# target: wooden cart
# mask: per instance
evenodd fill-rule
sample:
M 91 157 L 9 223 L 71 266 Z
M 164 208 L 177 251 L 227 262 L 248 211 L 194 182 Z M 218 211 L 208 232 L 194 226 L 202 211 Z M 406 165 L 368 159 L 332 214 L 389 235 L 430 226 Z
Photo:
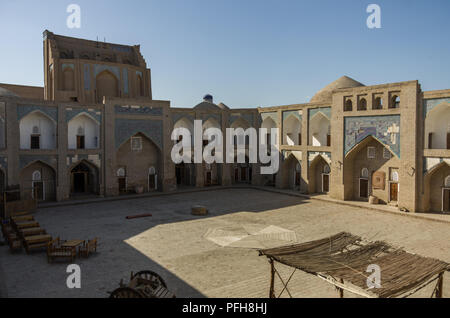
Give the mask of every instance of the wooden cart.
M 123 284 L 123 281 L 120 282 L 120 287 L 110 293 L 110 298 L 175 298 L 175 295 L 167 289 L 167 286 L 161 276 L 156 273 L 152 271 L 147 270 L 145 271 L 141 271 L 135 274 L 131 273 L 130 278 L 130 282 L 127 284 Z

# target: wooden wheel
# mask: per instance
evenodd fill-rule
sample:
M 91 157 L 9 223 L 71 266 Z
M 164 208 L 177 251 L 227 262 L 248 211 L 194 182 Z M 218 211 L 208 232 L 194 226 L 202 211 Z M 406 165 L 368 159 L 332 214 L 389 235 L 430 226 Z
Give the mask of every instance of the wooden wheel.
M 126 287 L 122 287 L 117 289 L 112 292 L 111 293 L 109 298 L 145 298 L 140 292 L 132 288 Z
M 158 274 L 154 272 L 149 270 L 144 270 L 146 271 L 141 271 L 133 275 L 132 275 L 131 279 L 133 279 L 137 277 L 156 283 L 157 285 L 161 285 L 165 288 L 167 288 L 167 286 L 165 282 L 162 277 Z

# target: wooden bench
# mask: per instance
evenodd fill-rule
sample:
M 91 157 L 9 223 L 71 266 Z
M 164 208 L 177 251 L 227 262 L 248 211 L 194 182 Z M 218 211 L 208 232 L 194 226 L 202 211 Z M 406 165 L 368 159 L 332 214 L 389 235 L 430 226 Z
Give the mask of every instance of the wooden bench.
M 19 232 L 22 238 L 24 238 L 30 236 L 40 235 L 47 234 L 45 229 L 44 229 L 40 227 L 36 227 L 32 228 L 27 228 L 19 230 Z
M 51 235 L 45 234 L 41 235 L 36 235 L 32 236 L 24 237 L 24 244 L 26 252 L 29 253 L 31 250 L 40 248 L 45 247 L 47 247 L 49 241 L 53 240 L 52 239 Z
M 20 239 L 10 224 L 6 224 L 2 222 L 1 223 L 2 233 L 4 238 L 6 242 L 10 248 L 11 252 L 22 249 L 22 244 Z
M 39 227 L 39 223 L 36 221 L 22 221 L 20 222 L 14 222 L 14 225 L 17 230 L 19 230 L 29 228 Z
M 83 246 L 80 247 L 79 252 L 80 256 L 87 257 L 85 258 L 89 257 L 89 254 L 95 253 L 97 250 L 97 243 L 98 239 L 96 238 L 92 239 L 94 240 L 89 240 L 88 242 L 84 242 Z
M 56 258 L 65 258 L 69 259 L 72 263 L 76 256 L 76 249 L 75 249 L 71 247 L 67 247 L 61 246 L 61 241 L 59 237 L 47 243 L 47 257 L 48 263 L 50 263 Z
M 23 216 L 15 216 L 11 217 L 11 221 L 14 222 L 32 221 L 34 221 L 34 217 L 31 215 L 25 215 Z

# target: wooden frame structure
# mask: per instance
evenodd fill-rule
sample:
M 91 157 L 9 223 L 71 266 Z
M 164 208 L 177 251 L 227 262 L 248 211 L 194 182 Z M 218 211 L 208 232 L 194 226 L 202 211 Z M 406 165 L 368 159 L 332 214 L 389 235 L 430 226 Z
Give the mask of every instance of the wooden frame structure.
M 298 270 L 314 275 L 337 287 L 340 297 L 344 298 L 344 290 L 368 298 L 382 298 L 407 297 L 432 283 L 437 282 L 431 297 L 443 298 L 443 289 L 444 273 L 450 270 L 450 264 L 436 259 L 424 257 L 399 249 L 381 241 L 373 242 L 365 241 L 359 237 L 346 232 L 342 232 L 335 235 L 318 240 L 294 245 L 261 250 L 259 254 L 268 258 L 271 268 L 269 298 L 279 298 L 285 290 L 292 299 L 288 285 L 294 273 Z M 369 275 L 367 270 L 370 265 L 377 265 L 380 269 L 380 284 L 374 288 L 368 286 Z M 295 269 L 285 283 L 275 266 L 275 262 L 280 263 Z M 275 279 L 277 275 L 284 287 L 277 297 L 275 294 Z

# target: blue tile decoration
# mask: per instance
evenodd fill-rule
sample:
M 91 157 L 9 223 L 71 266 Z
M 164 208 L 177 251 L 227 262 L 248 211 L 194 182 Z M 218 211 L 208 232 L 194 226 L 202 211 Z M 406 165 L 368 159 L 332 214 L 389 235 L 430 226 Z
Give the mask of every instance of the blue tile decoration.
M 91 85 L 90 84 L 91 80 L 90 71 L 90 65 L 88 64 L 84 64 L 84 89 L 86 90 L 90 90 Z
M 163 114 L 163 109 L 160 107 L 137 106 L 128 106 L 115 105 L 115 113 L 118 114 L 138 114 L 156 116 L 162 116 Z
M 62 68 L 63 72 L 66 68 L 71 68 L 73 71 L 75 67 L 74 68 L 74 64 L 68 63 L 64 63 L 63 65 L 62 63 Z
M 101 110 L 94 109 L 94 110 L 85 109 L 81 109 L 77 108 L 78 109 L 66 109 L 66 122 L 68 122 L 81 113 L 86 113 L 91 116 L 98 121 L 99 125 L 102 121 L 102 115 Z
M 124 94 L 128 94 L 129 93 L 128 80 L 128 70 L 127 68 L 123 68 L 123 83 L 124 87 L 123 88 Z
M 424 119 L 428 113 L 436 106 L 442 103 L 450 103 L 450 98 L 440 98 L 436 99 L 428 99 L 424 100 Z
M 302 119 L 302 115 L 299 110 L 295 110 L 293 111 L 284 111 L 283 114 L 283 122 L 291 115 L 293 115 L 298 118 L 301 123 Z
M 106 65 L 99 64 L 95 64 L 94 67 L 94 78 L 96 78 L 98 74 L 99 74 L 104 71 L 108 71 L 115 75 L 118 81 L 119 79 L 120 81 L 120 71 L 119 67 Z
M 372 116 L 350 117 L 346 117 L 344 121 L 345 131 L 344 151 L 345 155 L 358 144 L 368 136 L 372 136 L 382 143 L 400 158 L 400 115 L 388 115 L 384 116 Z
M 38 105 L 18 105 L 17 108 L 17 112 L 18 120 L 20 120 L 24 117 L 30 113 L 34 111 L 40 111 L 45 114 L 49 116 L 51 118 L 56 122 L 58 121 L 58 109 L 57 107 Z
M 425 157 L 423 161 L 423 174 L 425 174 L 427 173 L 435 167 L 443 162 L 444 162 L 450 166 L 450 158 L 436 157 Z
M 117 149 L 126 141 L 133 136 L 138 133 L 142 133 L 155 143 L 161 151 L 163 148 L 163 124 L 161 120 L 141 120 L 121 118 L 115 118 L 115 145 Z
M 188 113 L 182 112 L 172 112 L 172 120 L 174 124 L 179 120 L 184 117 L 193 123 L 194 123 L 194 116 Z
M 327 163 L 331 166 L 331 159 L 332 157 L 331 152 L 310 152 L 312 151 L 308 152 L 308 167 L 314 159 L 318 156 L 322 156 Z
M 19 168 L 22 169 L 36 161 L 40 161 L 48 165 L 54 169 L 56 170 L 57 162 L 57 158 L 56 156 L 46 155 L 19 155 Z
M 331 107 L 320 107 L 322 108 L 318 108 L 310 109 L 308 111 L 308 116 L 309 120 L 311 120 L 313 116 L 320 112 L 324 115 L 330 120 L 331 118 Z
M 278 125 L 278 112 L 269 112 L 265 113 L 261 113 L 261 124 L 263 123 L 265 119 L 269 117 Z
M 253 121 L 253 114 L 251 113 L 242 113 L 240 114 L 230 114 L 229 119 L 229 125 L 231 126 L 237 119 L 242 118 L 247 122 L 250 127 L 254 126 Z
M 66 163 L 67 167 L 68 167 L 76 165 L 82 161 L 86 161 L 92 164 L 97 168 L 101 168 L 102 164 L 101 162 L 102 158 L 101 154 L 78 154 L 74 155 L 67 155 L 66 159 Z

